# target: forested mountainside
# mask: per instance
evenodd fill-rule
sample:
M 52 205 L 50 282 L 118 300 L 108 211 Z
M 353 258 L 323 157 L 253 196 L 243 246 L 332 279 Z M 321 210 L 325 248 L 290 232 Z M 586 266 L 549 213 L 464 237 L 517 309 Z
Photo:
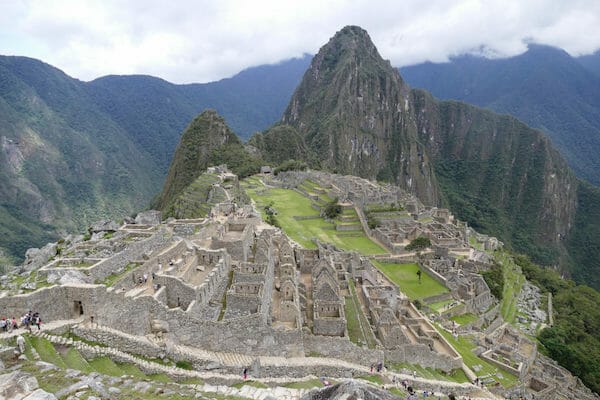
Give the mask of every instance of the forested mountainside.
M 175 85 L 160 79 L 147 76 L 108 76 L 86 83 L 72 78 L 52 66 L 30 58 L 0 56 L 0 262 L 9 263 L 22 258 L 27 248 L 41 246 L 60 235 L 78 230 L 101 218 L 119 218 L 146 207 L 161 186 L 182 131 L 197 114 L 206 108 L 216 108 L 231 120 L 238 136 L 245 137 L 272 124 L 281 115 L 293 90 L 309 62 L 309 57 L 292 60 L 276 65 L 251 68 L 231 78 L 207 84 Z
M 154 185 L 161 180 L 148 155 L 131 140 L 128 133 L 97 107 L 81 83 L 69 77 L 57 69 L 38 61 L 20 57 L 0 57 L 0 64 L 0 171 L 0 246 L 6 250 L 7 255 L 22 256 L 28 247 L 45 244 L 59 232 L 70 232 L 103 216 L 126 215 L 143 206 L 152 194 Z
M 454 99 L 488 108 L 497 112 L 511 114 L 533 127 L 543 130 L 552 140 L 578 176 L 596 185 L 600 183 L 600 54 L 574 58 L 562 50 L 542 45 L 530 45 L 529 50 L 521 55 L 505 59 L 488 59 L 471 56 L 462 56 L 440 64 L 427 63 L 401 68 L 401 74 L 413 88 L 424 88 L 440 99 Z
M 238 175 L 242 177 L 259 172 L 261 161 L 246 151 L 241 141 L 226 124 L 224 119 L 213 110 L 207 110 L 193 120 L 183 133 L 174 155 L 163 189 L 154 206 L 164 212 L 167 217 L 176 214 L 174 202 L 181 195 L 183 191 L 211 166 L 225 164 Z
M 495 235 L 517 251 L 525 252 L 544 265 L 559 265 L 566 270 L 574 266 L 574 277 L 582 269 L 595 269 L 596 265 L 574 265 L 571 253 L 574 233 L 576 217 L 579 183 L 561 156 L 541 132 L 529 127 L 512 117 L 500 115 L 459 102 L 439 102 L 425 92 L 409 89 L 396 70 L 380 57 L 366 32 L 358 27 L 346 27 L 339 32 L 320 50 L 293 96 L 280 124 L 249 142 L 261 150 L 263 158 L 275 161 L 281 160 L 283 154 L 271 155 L 264 139 L 287 143 L 286 157 L 292 158 L 307 153 L 302 159 L 316 167 L 394 182 L 418 195 L 425 203 L 448 205 L 456 215 L 484 232 Z M 588 241 L 597 242 L 588 232 L 584 234 Z

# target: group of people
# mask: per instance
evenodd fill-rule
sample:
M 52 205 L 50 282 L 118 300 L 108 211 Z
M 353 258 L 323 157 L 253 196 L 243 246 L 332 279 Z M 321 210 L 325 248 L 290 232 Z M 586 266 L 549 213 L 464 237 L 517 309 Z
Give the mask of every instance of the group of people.
M 10 319 L 6 318 L 8 317 L 3 317 L 0 321 L 0 329 L 4 332 L 10 332 L 14 329 L 18 329 L 18 324 L 17 320 L 14 316 Z
M 0 330 L 3 332 L 9 332 L 20 327 L 23 327 L 30 331 L 31 331 L 31 326 L 37 326 L 38 330 L 40 330 L 42 321 L 40 316 L 38 312 L 32 312 L 30 309 L 20 320 L 20 324 L 14 316 L 10 319 L 3 317 L 0 321 Z

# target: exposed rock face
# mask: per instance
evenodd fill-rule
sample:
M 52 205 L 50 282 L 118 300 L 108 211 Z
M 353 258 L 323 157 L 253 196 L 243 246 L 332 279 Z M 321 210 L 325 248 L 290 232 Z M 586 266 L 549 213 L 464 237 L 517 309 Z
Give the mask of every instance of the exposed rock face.
M 39 386 L 36 378 L 29 374 L 21 371 L 15 371 L 7 374 L 0 375 L 0 398 L 6 399 L 21 398 L 26 396 L 37 389 Z
M 152 226 L 160 224 L 162 219 L 162 212 L 155 210 L 149 210 L 144 212 L 138 213 L 135 219 L 136 224 L 148 225 L 152 225 Z
M 22 268 L 26 271 L 32 271 L 38 269 L 47 263 L 50 258 L 56 255 L 57 249 L 57 243 L 49 243 L 40 249 L 36 248 L 32 248 L 28 249 L 25 255 L 26 258 Z
M 359 27 L 349 26 L 341 30 L 324 46 L 314 58 L 300 85 L 295 92 L 281 121 L 295 127 L 304 139 L 307 146 L 316 156 L 321 165 L 344 174 L 350 174 L 373 179 L 377 178 L 391 180 L 419 196 L 422 201 L 428 204 L 439 204 L 439 194 L 435 176 L 424 147 L 418 142 L 415 112 L 409 88 L 389 62 L 382 59 L 366 32 Z

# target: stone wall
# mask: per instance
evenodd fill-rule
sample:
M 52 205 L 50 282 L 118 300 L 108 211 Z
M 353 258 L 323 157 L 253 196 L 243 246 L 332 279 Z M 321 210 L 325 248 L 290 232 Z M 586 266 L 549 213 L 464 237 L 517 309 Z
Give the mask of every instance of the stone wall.
M 346 337 L 342 338 L 338 337 L 318 336 L 304 333 L 302 337 L 306 355 L 313 355 L 321 357 L 327 357 L 336 358 L 366 366 L 379 362 L 384 361 L 384 351 L 376 349 L 368 349 L 360 347 L 354 344 Z
M 196 299 L 196 291 L 190 286 L 183 282 L 179 278 L 168 275 L 157 275 L 153 283 L 160 284 L 166 291 L 167 306 L 171 308 L 180 307 L 184 310 L 190 305 L 190 303 Z
M 462 367 L 462 360 L 460 357 L 456 358 L 443 354 L 432 351 L 430 349 L 427 345 L 417 344 L 412 345 L 407 345 L 394 349 L 385 349 L 385 357 L 388 362 L 416 364 L 425 367 L 437 369 L 447 372 Z
M 120 350 L 132 354 L 141 355 L 150 358 L 159 358 L 165 355 L 164 348 L 155 344 L 144 338 L 125 334 L 106 329 L 91 329 L 87 327 L 79 325 L 71 327 L 71 332 L 77 336 L 88 341 L 97 342 Z
M 344 336 L 346 328 L 346 323 L 345 319 L 338 317 L 327 317 L 315 316 L 313 323 L 313 332 L 315 335 L 338 336 Z

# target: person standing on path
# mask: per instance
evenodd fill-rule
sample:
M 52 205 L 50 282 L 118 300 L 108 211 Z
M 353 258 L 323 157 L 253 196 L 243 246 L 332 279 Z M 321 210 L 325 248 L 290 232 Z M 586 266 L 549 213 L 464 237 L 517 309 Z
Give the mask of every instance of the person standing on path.
M 20 353 L 23 354 L 24 354 L 25 350 L 25 341 L 22 335 L 18 335 L 16 341 L 19 348 Z
M 245 367 L 243 370 L 243 379 L 245 380 L 247 379 L 247 375 L 248 369 Z

